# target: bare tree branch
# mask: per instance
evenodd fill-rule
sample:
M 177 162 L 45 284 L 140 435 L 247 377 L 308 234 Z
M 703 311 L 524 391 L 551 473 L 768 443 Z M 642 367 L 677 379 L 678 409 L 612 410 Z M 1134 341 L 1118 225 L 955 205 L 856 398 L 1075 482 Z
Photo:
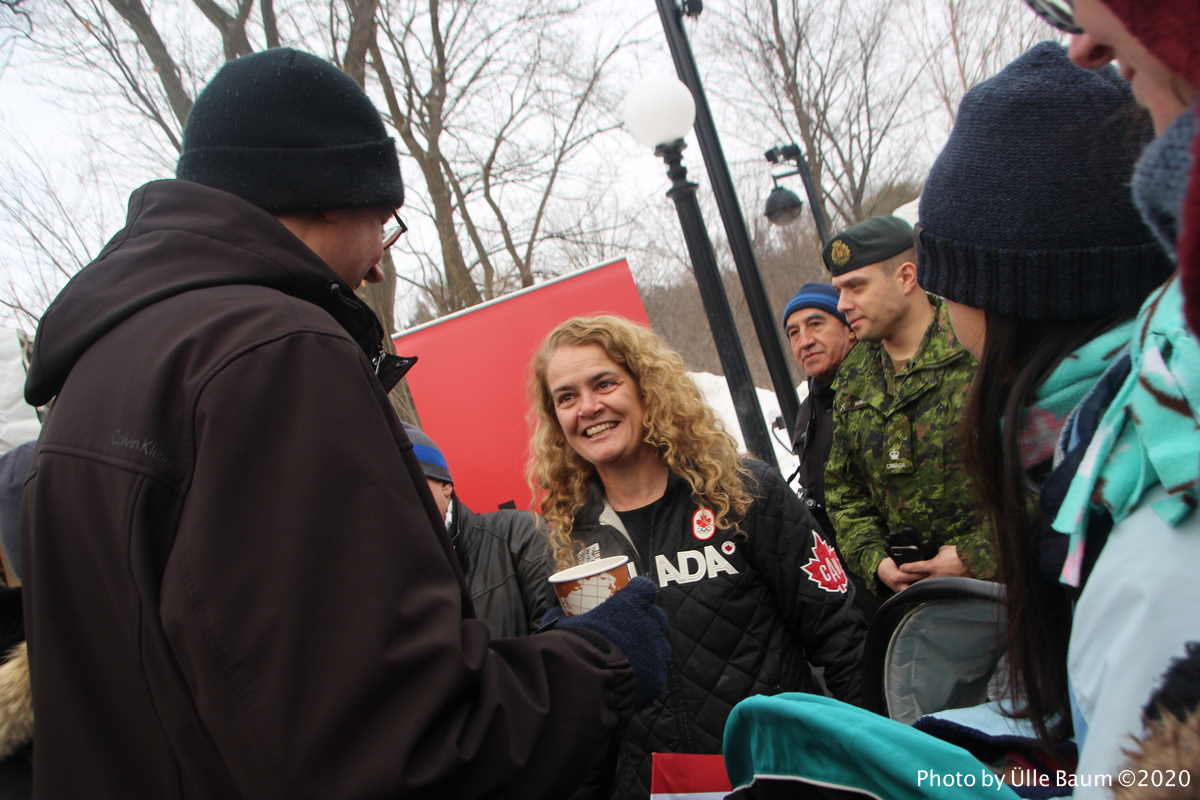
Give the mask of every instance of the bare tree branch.
M 363 292 L 390 328 L 394 315 L 391 294 L 418 270 L 428 306 L 442 312 L 454 311 L 558 273 L 603 247 L 598 240 L 620 229 L 585 213 L 621 175 L 616 170 L 599 179 L 588 150 L 601 134 L 613 129 L 615 104 L 603 82 L 629 31 L 614 31 L 591 37 L 609 44 L 579 47 L 579 28 L 571 23 L 579 0 L 260 0 L 256 15 L 253 0 L 194 0 L 185 4 L 154 3 L 149 0 L 62 0 L 61 28 L 42 46 L 78 78 L 62 86 L 87 97 L 106 119 L 124 127 L 122 137 L 97 137 L 95 147 L 113 158 L 139 148 L 161 168 L 181 147 L 181 132 L 195 93 L 222 61 L 251 52 L 259 41 L 271 47 L 289 44 L 326 53 L 368 91 L 381 97 L 406 163 L 410 157 L 418 165 L 410 177 L 410 206 L 427 213 L 439 238 L 429 254 L 403 243 L 405 277 L 391 276 L 385 263 L 385 285 Z M 152 121 L 155 137 L 146 138 L 139 116 Z
M 88 262 L 99 238 L 94 219 L 85 218 L 64 196 L 57 181 L 48 171 L 45 164 L 20 143 L 11 139 L 6 143 L 11 155 L 0 166 L 0 170 L 12 179 L 0 181 L 0 222 L 14 234 L 4 237 L 23 257 L 20 265 L 6 260 L 0 262 L 0 304 L 12 312 L 19 327 L 29 332 L 34 330 L 43 310 L 73 275 Z
M 1049 38 L 1061 39 L 1063 35 L 1032 14 L 1015 14 L 986 0 L 928 0 L 921 15 L 916 16 L 920 32 L 912 38 L 913 46 L 925 64 L 924 72 L 944 117 L 947 129 L 953 125 L 962 96 L 976 83 L 996 73 L 1011 60 L 1039 41 Z
M 253 52 L 246 35 L 245 26 L 253 0 L 239 0 L 239 7 L 235 15 L 231 15 L 217 5 L 216 0 L 193 0 L 194 4 L 217 29 L 221 35 L 223 43 L 225 60 L 228 61 Z M 126 0 L 116 0 L 121 3 Z
M 266 43 L 268 49 L 281 47 L 281 43 L 274 6 L 274 0 L 260 0 L 260 10 Z
M 192 106 L 192 99 L 182 84 L 177 66 L 140 0 L 108 0 L 109 3 L 122 17 L 133 31 L 146 54 L 151 60 L 162 84 L 179 125 L 183 125 Z
M 921 76 L 898 47 L 893 23 L 894 5 L 886 0 L 766 0 L 731 11 L 722 51 L 735 61 L 722 94 L 731 104 L 802 147 L 824 212 L 832 224 L 851 224 L 871 215 L 868 199 L 877 195 L 878 187 L 905 180 L 912 173 L 911 154 L 897 140 L 897 133 L 916 117 L 909 94 Z
M 11 43 L 14 37 L 27 37 L 33 32 L 33 22 L 31 13 L 26 5 L 28 0 L 0 0 L 0 47 L 5 47 Z M 0 75 L 2 75 L 10 52 L 3 54 L 6 63 L 0 64 Z
M 351 24 L 343 61 L 343 69 L 361 86 L 365 86 L 365 64 L 369 46 L 375 35 L 375 14 L 379 0 L 344 0 L 350 15 Z

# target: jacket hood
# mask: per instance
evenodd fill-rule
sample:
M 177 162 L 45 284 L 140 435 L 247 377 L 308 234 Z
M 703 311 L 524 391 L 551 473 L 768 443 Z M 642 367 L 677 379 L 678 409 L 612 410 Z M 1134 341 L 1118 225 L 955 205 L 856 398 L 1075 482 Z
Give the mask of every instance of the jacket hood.
M 272 215 L 229 193 L 187 181 L 166 180 L 146 184 L 129 197 L 127 224 L 109 242 L 95 260 L 74 276 L 45 312 L 37 329 L 25 391 L 26 402 L 39 407 L 57 395 L 78 358 L 96 341 L 132 315 L 162 300 L 193 290 L 224 285 L 251 284 L 275 289 L 325 308 L 378 366 L 385 331 L 373 312 L 332 269 Z

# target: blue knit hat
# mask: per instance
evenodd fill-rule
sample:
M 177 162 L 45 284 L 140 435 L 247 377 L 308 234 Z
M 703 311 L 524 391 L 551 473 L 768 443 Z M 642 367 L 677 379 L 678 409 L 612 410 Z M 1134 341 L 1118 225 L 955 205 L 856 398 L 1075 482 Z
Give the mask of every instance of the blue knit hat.
M 414 453 L 421 465 L 422 470 L 426 477 L 448 483 L 454 482 L 444 456 L 433 439 L 411 424 L 404 422 L 402 424 L 413 446 Z
M 1073 65 L 1063 45 L 1044 41 L 965 94 L 948 142 L 931 169 L 921 197 L 916 231 L 919 285 L 927 291 L 975 308 L 1030 320 L 1094 320 L 1122 310 L 1136 310 L 1150 292 L 1168 278 L 1174 266 L 1133 205 L 1129 184 L 1135 163 L 1152 134 L 1146 113 L 1137 107 L 1129 87 L 1111 66 L 1095 72 Z
M 786 327 L 787 320 L 795 311 L 805 308 L 815 308 L 833 315 L 844 324 L 848 324 L 846 318 L 838 309 L 839 291 L 828 283 L 805 283 L 800 290 L 787 305 L 783 314 L 783 323 Z

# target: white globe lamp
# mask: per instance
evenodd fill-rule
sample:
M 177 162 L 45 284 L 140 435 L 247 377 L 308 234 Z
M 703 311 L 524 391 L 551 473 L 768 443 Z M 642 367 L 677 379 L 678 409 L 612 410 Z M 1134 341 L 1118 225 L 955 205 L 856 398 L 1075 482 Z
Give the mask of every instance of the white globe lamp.
M 651 148 L 672 143 L 683 138 L 692 128 L 695 118 L 695 102 L 689 89 L 674 76 L 652 76 L 641 79 L 627 94 L 624 105 L 625 127 L 641 143 Z

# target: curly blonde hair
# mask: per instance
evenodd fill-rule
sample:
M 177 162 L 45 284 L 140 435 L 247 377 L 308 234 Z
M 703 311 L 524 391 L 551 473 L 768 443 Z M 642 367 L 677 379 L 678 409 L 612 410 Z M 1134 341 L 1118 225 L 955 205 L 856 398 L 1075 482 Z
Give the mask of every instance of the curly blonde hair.
M 532 433 L 527 477 L 535 499 L 541 499 L 542 512 L 551 529 L 548 538 L 558 568 L 573 567 L 580 544 L 572 539 L 573 521 L 586 502 L 589 484 L 597 470 L 570 447 L 559 423 L 546 375 L 549 360 L 559 348 L 596 345 L 634 377 L 644 404 L 645 441 L 653 446 L 670 470 L 688 481 L 695 504 L 713 508 L 718 529 L 736 529 L 754 500 L 745 483 L 748 472 L 740 462 L 735 441 L 724 429 L 687 372 L 681 357 L 650 330 L 618 316 L 604 315 L 569 319 L 549 333 L 531 365 L 530 393 Z

